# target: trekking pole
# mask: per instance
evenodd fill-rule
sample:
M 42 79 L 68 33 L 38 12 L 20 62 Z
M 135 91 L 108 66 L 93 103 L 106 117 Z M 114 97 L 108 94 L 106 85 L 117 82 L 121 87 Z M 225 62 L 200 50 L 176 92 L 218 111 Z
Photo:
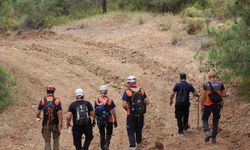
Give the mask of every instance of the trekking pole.
M 199 128 L 200 123 L 199 125 L 200 122 L 200 97 L 198 97 L 198 101 L 197 104 L 198 102 L 197 111 L 197 131 Z

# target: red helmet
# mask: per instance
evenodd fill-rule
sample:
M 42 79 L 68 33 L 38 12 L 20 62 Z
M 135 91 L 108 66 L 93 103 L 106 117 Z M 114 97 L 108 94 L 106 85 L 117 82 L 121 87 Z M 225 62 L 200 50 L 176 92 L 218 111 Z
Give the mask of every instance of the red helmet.
M 46 89 L 48 91 L 55 91 L 57 89 L 52 85 L 48 85 Z

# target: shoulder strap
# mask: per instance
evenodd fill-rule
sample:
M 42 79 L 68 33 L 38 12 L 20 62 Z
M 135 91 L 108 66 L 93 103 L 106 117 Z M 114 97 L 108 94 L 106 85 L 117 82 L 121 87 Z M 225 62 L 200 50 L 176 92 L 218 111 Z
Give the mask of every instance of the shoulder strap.
M 211 89 L 211 91 L 215 91 L 214 90 L 210 81 L 208 82 Z
M 48 101 L 46 96 L 43 98 L 44 102 L 44 107 L 46 105 L 47 101 Z

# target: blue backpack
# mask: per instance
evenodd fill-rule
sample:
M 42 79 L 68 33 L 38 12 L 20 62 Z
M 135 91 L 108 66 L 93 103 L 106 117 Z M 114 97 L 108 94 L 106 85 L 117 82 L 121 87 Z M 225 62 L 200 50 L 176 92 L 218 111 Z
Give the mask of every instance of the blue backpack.
M 110 113 L 108 102 L 111 100 L 109 98 L 103 105 L 100 99 L 99 97 L 96 103 L 96 107 L 95 109 L 97 121 L 98 125 L 107 125 L 109 123 L 109 119 L 111 115 L 111 111 Z

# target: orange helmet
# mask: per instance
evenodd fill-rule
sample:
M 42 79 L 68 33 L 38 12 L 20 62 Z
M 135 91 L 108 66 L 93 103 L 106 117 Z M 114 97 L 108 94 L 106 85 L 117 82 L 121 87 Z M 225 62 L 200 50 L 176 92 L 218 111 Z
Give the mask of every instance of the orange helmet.
M 48 91 L 55 91 L 57 89 L 52 85 L 48 85 L 46 89 Z

